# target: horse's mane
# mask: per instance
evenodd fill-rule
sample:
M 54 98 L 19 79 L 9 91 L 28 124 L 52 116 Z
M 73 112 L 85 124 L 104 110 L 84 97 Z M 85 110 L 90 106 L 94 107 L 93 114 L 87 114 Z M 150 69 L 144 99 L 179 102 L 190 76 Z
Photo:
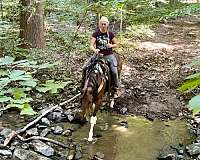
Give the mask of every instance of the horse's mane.
M 97 91 L 98 87 L 99 87 L 97 81 L 96 82 L 97 74 L 100 74 L 98 75 L 102 77 L 100 78 L 107 78 L 108 80 L 109 74 L 108 76 L 109 72 L 109 68 L 106 60 L 101 57 L 99 57 L 97 58 L 91 62 L 91 63 L 88 67 L 87 72 L 86 70 L 86 75 L 84 85 L 82 91 L 83 91 L 82 96 L 83 97 L 88 87 L 92 87 L 94 91 Z

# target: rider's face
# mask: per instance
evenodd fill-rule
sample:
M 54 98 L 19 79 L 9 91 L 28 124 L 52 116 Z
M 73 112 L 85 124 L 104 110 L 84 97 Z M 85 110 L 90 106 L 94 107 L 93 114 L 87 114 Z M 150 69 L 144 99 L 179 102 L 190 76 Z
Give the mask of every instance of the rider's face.
M 99 24 L 99 26 L 101 30 L 101 31 L 106 32 L 108 29 L 108 23 L 103 21 L 102 20 Z

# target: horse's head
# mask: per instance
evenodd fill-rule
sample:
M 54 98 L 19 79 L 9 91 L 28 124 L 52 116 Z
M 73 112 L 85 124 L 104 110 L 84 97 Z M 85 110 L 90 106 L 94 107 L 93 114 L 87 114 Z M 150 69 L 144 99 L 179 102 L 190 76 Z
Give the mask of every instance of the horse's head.
M 81 105 L 81 114 L 84 119 L 85 116 L 89 116 L 89 114 L 94 112 L 94 108 L 93 104 L 97 105 L 96 104 L 96 100 L 99 99 L 99 94 L 101 98 L 105 92 L 104 91 L 104 90 L 106 86 L 105 80 L 106 74 L 106 69 L 104 66 L 106 62 L 106 60 L 101 57 L 96 57 L 98 58 L 94 59 L 90 66 L 88 68 L 87 75 L 85 79 L 84 77 L 84 85 L 81 91 L 81 97 L 80 101 Z
M 91 111 L 92 111 L 93 99 L 93 88 L 90 86 L 86 87 L 84 90 L 83 88 L 81 98 L 80 100 L 81 104 L 81 108 L 82 112 L 81 114 L 83 118 L 86 116 L 88 116 Z

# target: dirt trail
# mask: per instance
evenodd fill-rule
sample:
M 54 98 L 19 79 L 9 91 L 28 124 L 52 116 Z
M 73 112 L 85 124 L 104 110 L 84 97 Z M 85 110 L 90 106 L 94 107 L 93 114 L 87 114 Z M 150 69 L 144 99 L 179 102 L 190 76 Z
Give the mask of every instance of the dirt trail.
M 137 115 L 142 115 L 150 119 L 160 118 L 163 119 L 172 119 L 185 113 L 184 109 L 186 104 L 184 95 L 179 94 L 176 89 L 186 75 L 188 75 L 195 70 L 184 66 L 184 65 L 192 61 L 196 57 L 200 58 L 200 23 L 192 18 L 183 18 L 185 19 L 180 19 L 163 24 L 154 29 L 155 33 L 155 37 L 148 40 L 138 42 L 138 47 L 132 54 L 127 57 L 128 61 L 124 66 L 123 71 L 122 84 L 124 85 L 125 91 L 122 97 L 117 100 L 117 111 L 129 109 L 127 113 Z

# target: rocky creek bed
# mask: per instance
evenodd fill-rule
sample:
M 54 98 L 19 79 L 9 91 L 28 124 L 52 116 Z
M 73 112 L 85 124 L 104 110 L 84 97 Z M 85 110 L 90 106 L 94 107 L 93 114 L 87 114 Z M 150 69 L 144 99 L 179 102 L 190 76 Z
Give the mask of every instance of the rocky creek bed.
M 200 159 L 200 130 L 198 117 L 193 118 L 186 107 L 187 101 L 194 95 L 191 93 L 185 94 L 179 93 L 176 89 L 181 83 L 186 76 L 200 69 L 197 68 L 189 68 L 184 65 L 189 63 L 194 59 L 200 57 L 200 22 L 196 19 L 191 17 L 187 17 L 165 23 L 160 25 L 154 29 L 156 37 L 150 39 L 140 40 L 127 39 L 130 43 L 133 41 L 137 43 L 137 49 L 133 50 L 126 50 L 127 54 L 123 53 L 124 62 L 122 79 L 123 89 L 124 92 L 121 97 L 117 99 L 116 105 L 114 110 L 109 112 L 116 115 L 142 116 L 151 121 L 161 120 L 166 121 L 178 119 L 186 120 L 188 131 L 192 135 L 190 144 L 181 144 L 171 145 L 157 156 L 157 159 L 164 160 L 185 160 Z M 49 159 L 85 159 L 86 156 L 89 159 L 100 160 L 102 159 L 107 160 L 106 153 L 98 152 L 91 156 L 87 156 L 87 150 L 84 150 L 84 146 L 88 145 L 84 138 L 80 141 L 76 141 L 73 136 L 81 130 L 82 126 L 76 122 L 75 113 L 79 107 L 79 101 L 76 99 L 68 104 L 67 107 L 58 107 L 42 118 L 35 124 L 28 128 L 19 136 L 15 136 L 8 145 L 4 146 L 3 145 L 12 131 L 15 131 L 31 122 L 35 118 L 20 117 L 15 111 L 12 115 L 11 111 L 5 112 L 1 112 L 0 123 L 0 159 L 21 159 L 19 160 L 32 159 L 42 160 Z M 71 68 L 75 68 L 73 72 L 79 82 L 81 78 L 80 75 L 82 63 L 73 63 Z M 99 132 L 95 135 L 97 142 L 103 137 L 102 131 L 110 131 L 106 122 L 99 128 Z M 65 97 L 70 93 L 75 91 L 71 88 L 61 95 L 59 99 L 65 99 L 73 97 L 72 95 Z M 50 104 L 42 104 L 39 108 L 41 113 L 53 106 Z M 74 54 L 74 61 L 83 62 L 84 58 Z M 124 128 L 128 128 L 128 121 L 122 121 L 118 124 Z M 66 57 L 62 57 L 61 67 L 64 71 Z M 6 116 L 11 115 L 10 120 Z M 101 112 L 105 112 L 104 108 Z M 59 56 L 53 55 L 58 58 Z M 69 107 L 71 109 L 65 109 Z

